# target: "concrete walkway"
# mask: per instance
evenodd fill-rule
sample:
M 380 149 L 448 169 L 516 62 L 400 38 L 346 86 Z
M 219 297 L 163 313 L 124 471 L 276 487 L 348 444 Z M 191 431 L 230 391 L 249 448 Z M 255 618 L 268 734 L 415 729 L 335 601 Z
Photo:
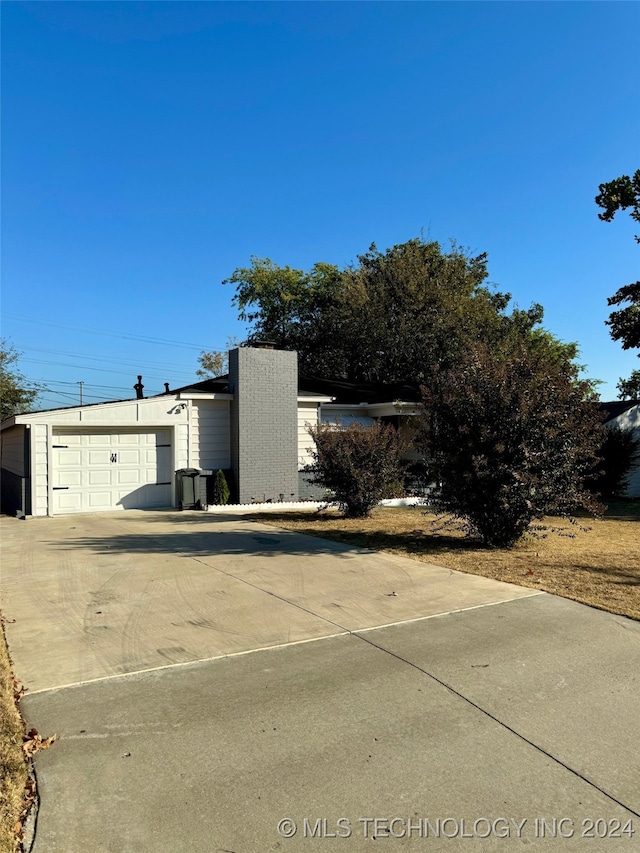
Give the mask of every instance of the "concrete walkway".
M 404 849 L 463 850 L 549 849 L 640 850 L 640 752 L 637 734 L 640 699 L 640 624 L 544 594 L 386 554 L 376 554 L 234 518 L 191 513 L 125 513 L 24 521 L 2 519 L 3 553 L 1 588 L 9 641 L 18 676 L 29 688 L 22 711 L 44 736 L 57 731 L 61 740 L 36 758 L 41 802 L 34 851 L 218 851 L 321 850 L 331 846 L 360 852 L 380 844 Z

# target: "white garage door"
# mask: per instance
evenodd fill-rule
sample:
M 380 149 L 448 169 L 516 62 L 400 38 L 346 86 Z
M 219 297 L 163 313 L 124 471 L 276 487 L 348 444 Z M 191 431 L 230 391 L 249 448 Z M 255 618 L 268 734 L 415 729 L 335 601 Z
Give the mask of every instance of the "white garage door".
M 51 465 L 53 514 L 144 508 L 167 507 L 171 505 L 171 431 L 166 429 L 147 429 L 143 430 L 92 430 L 55 432 L 53 436 Z

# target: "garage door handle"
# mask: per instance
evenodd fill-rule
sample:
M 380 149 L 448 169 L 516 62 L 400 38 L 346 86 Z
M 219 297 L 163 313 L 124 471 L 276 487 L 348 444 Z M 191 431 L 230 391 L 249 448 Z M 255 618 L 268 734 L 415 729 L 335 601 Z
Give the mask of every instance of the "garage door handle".
M 68 487 L 53 487 L 53 490 L 67 490 L 70 488 Z

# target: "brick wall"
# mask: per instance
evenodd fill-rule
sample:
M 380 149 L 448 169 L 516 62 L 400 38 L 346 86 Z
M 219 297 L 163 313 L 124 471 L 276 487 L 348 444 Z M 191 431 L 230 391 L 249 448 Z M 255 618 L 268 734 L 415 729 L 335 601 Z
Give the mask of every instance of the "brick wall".
M 243 347 L 229 352 L 229 385 L 234 398 L 231 404 L 230 421 L 231 464 L 236 492 L 232 498 L 241 503 L 270 501 L 297 499 L 298 488 L 297 381 L 297 355 L 293 352 Z

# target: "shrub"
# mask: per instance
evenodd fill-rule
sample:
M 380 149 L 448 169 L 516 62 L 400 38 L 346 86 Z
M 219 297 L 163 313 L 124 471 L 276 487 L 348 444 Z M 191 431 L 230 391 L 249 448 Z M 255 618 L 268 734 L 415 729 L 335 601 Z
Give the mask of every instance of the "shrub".
M 213 485 L 213 503 L 216 505 L 225 505 L 228 503 L 230 495 L 230 491 L 223 471 L 219 469 L 216 473 Z
M 437 392 L 423 389 L 425 408 L 422 439 L 433 464 L 436 482 L 433 500 L 436 507 L 463 520 L 487 545 L 511 547 L 530 527 L 533 521 L 549 514 L 568 516 L 580 506 L 596 513 L 602 510 L 584 484 L 598 460 L 598 451 L 602 442 L 601 415 L 590 401 L 591 383 L 579 381 L 567 365 L 556 363 L 522 343 L 515 343 L 508 353 L 496 354 L 479 346 L 468 364 L 441 375 Z
M 368 517 L 375 505 L 383 498 L 388 496 L 402 478 L 402 465 L 401 461 L 402 445 L 398 434 L 393 426 L 377 421 L 370 426 L 354 422 L 348 426 L 321 424 L 308 429 L 314 440 L 315 450 L 310 450 L 313 462 L 304 469 L 310 475 L 309 482 L 323 487 L 330 491 L 347 517 Z

